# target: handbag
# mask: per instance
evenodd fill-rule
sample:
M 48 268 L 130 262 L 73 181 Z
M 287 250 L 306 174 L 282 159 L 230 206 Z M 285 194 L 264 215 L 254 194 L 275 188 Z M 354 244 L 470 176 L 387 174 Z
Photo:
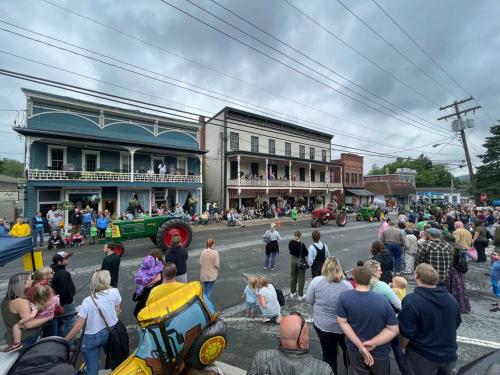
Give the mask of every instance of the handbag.
M 298 242 L 300 243 L 300 247 L 299 258 L 297 264 L 299 269 L 302 270 L 307 270 L 309 267 L 309 265 L 305 258 L 302 255 L 302 248 L 303 244 L 302 242 Z
M 107 355 L 105 365 L 105 369 L 109 369 L 113 370 L 119 366 L 129 355 L 129 337 L 125 325 L 120 320 L 112 327 L 110 327 L 101 309 L 97 304 L 92 295 L 91 298 L 98 311 L 99 315 L 104 322 L 109 334 L 107 345 Z
M 468 249 L 467 253 L 469 260 L 473 261 L 477 261 L 478 257 L 477 250 L 475 248 L 471 248 L 469 249 Z

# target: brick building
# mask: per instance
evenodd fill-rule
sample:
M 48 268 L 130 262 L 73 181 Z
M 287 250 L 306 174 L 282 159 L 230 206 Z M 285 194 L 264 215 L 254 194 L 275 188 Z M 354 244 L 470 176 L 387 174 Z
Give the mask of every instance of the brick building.
M 356 154 L 346 153 L 342 153 L 340 159 L 333 160 L 331 164 L 335 166 L 340 166 L 343 186 L 343 192 L 333 192 L 337 201 L 355 207 L 359 207 L 371 203 L 373 196 L 371 192 L 365 189 L 365 186 L 363 174 L 363 157 Z

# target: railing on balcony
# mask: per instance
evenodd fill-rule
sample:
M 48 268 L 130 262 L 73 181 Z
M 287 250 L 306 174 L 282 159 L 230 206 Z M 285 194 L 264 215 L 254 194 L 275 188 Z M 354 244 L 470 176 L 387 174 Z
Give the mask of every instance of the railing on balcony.
M 201 176 L 197 175 L 150 174 L 144 173 L 132 173 L 104 171 L 95 171 L 91 172 L 87 171 L 74 171 L 52 170 L 40 170 L 34 169 L 28 171 L 28 180 L 63 180 L 94 181 L 107 181 L 122 182 L 129 181 L 152 182 L 178 182 L 201 183 Z
M 233 187 L 239 186 L 246 187 L 258 186 L 259 187 L 287 187 L 298 188 L 296 187 L 305 188 L 310 188 L 308 187 L 317 188 L 327 188 L 328 184 L 325 182 L 316 182 L 302 181 L 294 180 L 296 181 L 284 180 L 269 180 L 267 185 L 265 179 L 250 179 L 240 178 L 240 185 L 238 185 L 238 179 L 232 179 L 228 180 L 228 186 Z

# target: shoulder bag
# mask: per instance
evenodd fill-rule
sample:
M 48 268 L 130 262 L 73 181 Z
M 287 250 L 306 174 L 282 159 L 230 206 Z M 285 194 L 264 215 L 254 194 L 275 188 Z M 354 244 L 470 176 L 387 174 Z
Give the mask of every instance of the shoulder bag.
M 304 246 L 302 242 L 300 241 L 299 240 L 300 247 L 298 263 L 298 268 L 301 270 L 307 270 L 309 267 L 309 265 L 307 261 L 303 255 L 302 254 L 302 247 Z
M 113 370 L 119 366 L 129 355 L 129 337 L 125 325 L 120 320 L 112 327 L 110 327 L 101 309 L 97 304 L 92 295 L 91 298 L 98 311 L 99 315 L 103 321 L 109 334 L 107 345 L 107 355 L 105 365 L 105 369 L 109 369 Z

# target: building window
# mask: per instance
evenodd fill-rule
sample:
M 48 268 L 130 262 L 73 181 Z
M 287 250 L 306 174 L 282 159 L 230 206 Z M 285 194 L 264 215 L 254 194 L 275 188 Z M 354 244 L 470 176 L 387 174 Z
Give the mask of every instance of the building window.
M 312 147 L 310 147 L 310 160 L 314 160 L 315 158 L 315 149 Z
M 345 179 L 345 183 L 348 184 L 350 184 L 350 173 L 346 173 Z
M 268 142 L 269 154 L 275 154 L 275 140 L 273 139 L 269 139 Z
M 97 171 L 100 167 L 100 153 L 97 151 L 83 151 L 82 154 L 82 170 L 85 171 L 91 172 L 93 171 Z
M 324 183 L 325 181 L 325 172 L 320 172 L 320 182 Z
M 322 150 L 322 161 L 325 162 L 327 161 L 327 154 L 326 150 Z
M 259 137 L 255 136 L 252 136 L 251 139 L 251 152 L 259 153 Z
M 65 165 L 66 163 L 66 148 L 62 146 L 61 147 L 55 146 L 49 146 L 48 149 L 48 166 L 53 170 L 63 170 L 64 163 Z
M 285 176 L 284 176 L 288 181 L 290 178 L 290 168 L 289 166 L 285 166 Z
M 236 161 L 230 161 L 230 179 L 237 179 L 238 177 L 238 162 Z
M 363 178 L 362 174 L 359 174 L 358 179 L 358 183 L 361 184 L 363 183 Z
M 258 178 L 259 176 L 259 164 L 257 163 L 251 163 L 251 170 L 252 176 Z
M 299 171 L 299 180 L 301 181 L 305 181 L 305 168 L 300 168 Z
M 291 143 L 287 142 L 285 142 L 285 156 L 290 157 L 291 157 Z
M 130 161 L 131 161 L 130 154 L 122 151 L 120 159 L 120 166 L 121 172 L 126 173 L 130 173 L 131 164 Z M 157 165 L 155 165 L 155 173 L 159 173 L 158 170 Z
M 299 158 L 304 159 L 305 159 L 305 146 L 302 146 L 302 144 L 299 148 Z
M 230 133 L 230 149 L 233 150 L 238 151 L 239 149 L 239 133 L 231 132 Z
M 311 168 L 310 173 L 311 182 L 315 182 L 315 171 L 316 170 L 312 169 Z

